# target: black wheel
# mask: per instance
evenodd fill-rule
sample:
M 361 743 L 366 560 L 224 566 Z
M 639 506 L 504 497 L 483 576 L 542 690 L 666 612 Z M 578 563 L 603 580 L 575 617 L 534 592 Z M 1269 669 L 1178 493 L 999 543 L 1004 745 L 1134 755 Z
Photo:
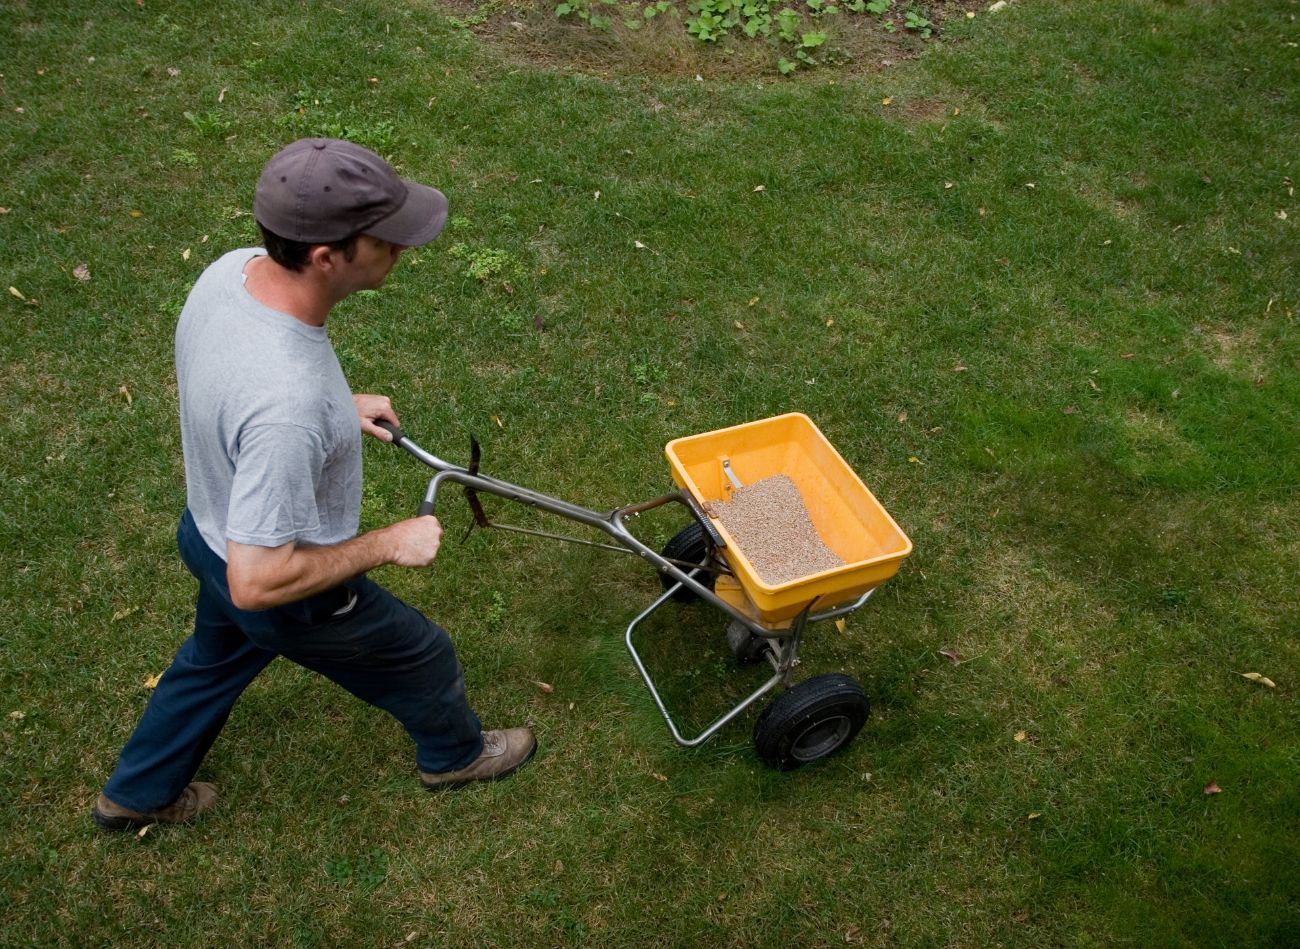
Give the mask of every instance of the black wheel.
M 858 683 L 847 675 L 833 673 L 820 675 L 791 687 L 768 706 L 755 724 L 753 738 L 757 752 L 766 765 L 779 770 L 790 770 L 834 754 L 848 745 L 866 722 L 870 709 L 868 700 Z
M 666 559 L 695 564 L 705 564 L 710 558 L 710 549 L 706 534 L 701 524 L 697 520 L 681 530 L 666 544 L 661 553 Z M 685 604 L 699 598 L 695 592 L 684 586 L 674 593 L 672 599 Z M 710 572 L 696 575 L 696 580 L 712 591 L 716 576 Z M 667 574 L 660 572 L 660 580 L 666 590 L 678 582 Z
M 745 666 L 755 664 L 762 661 L 771 647 L 769 641 L 754 634 L 742 623 L 733 619 L 727 630 L 726 634 L 727 644 L 740 665 Z

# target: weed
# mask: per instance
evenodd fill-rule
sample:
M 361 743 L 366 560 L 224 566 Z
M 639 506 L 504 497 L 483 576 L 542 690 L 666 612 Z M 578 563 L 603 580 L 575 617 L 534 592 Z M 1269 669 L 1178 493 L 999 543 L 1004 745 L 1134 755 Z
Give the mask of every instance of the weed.
M 497 277 L 509 274 L 518 270 L 518 265 L 514 257 L 505 250 L 486 248 L 474 249 L 463 243 L 456 243 L 447 250 L 448 255 L 465 263 L 464 271 L 466 275 L 482 283 Z
M 189 150 L 181 148 L 173 148 L 171 154 L 171 163 L 187 168 L 193 169 L 199 167 L 199 158 L 195 153 Z
M 232 124 L 217 111 L 208 111 L 197 114 L 189 111 L 183 111 L 183 116 L 191 126 L 203 136 L 211 138 L 223 138 L 231 131 Z
M 388 875 L 388 855 L 381 849 L 375 848 L 355 858 L 342 858 L 326 861 L 326 874 L 329 880 L 338 884 L 354 882 L 366 888 L 373 889 L 385 881 Z
M 493 634 L 502 631 L 508 613 L 507 602 L 503 593 L 499 590 L 492 590 L 490 597 L 490 603 L 484 611 L 483 618 L 486 629 Z
M 843 12 L 881 17 L 892 8 L 891 0 L 804 0 L 802 9 L 786 5 L 776 11 L 769 0 L 689 0 L 687 7 L 689 14 L 684 21 L 688 35 L 703 43 L 715 45 L 725 37 L 738 34 L 749 40 L 762 40 L 778 48 L 777 70 L 787 75 L 800 68 L 819 64 L 809 51 L 825 42 L 828 35 L 825 30 L 804 30 L 805 18 L 815 21 L 836 17 Z M 609 28 L 610 18 L 596 13 L 590 0 L 564 0 L 554 8 L 558 17 L 573 16 L 598 29 Z M 649 20 L 676 8 L 670 0 L 661 1 L 641 8 L 640 17 L 624 18 L 623 23 L 628 30 L 640 29 L 642 19 Z M 927 40 L 932 36 L 931 22 L 919 10 L 908 8 L 904 27 Z M 824 57 L 819 61 L 841 64 L 850 58 L 841 50 Z M 894 21 L 888 19 L 882 26 L 887 31 L 894 31 Z M 597 0 L 601 4 L 616 4 L 619 0 Z M 792 49 L 781 49 L 787 43 Z M 818 38 L 809 43 L 808 37 Z
M 279 124 L 299 136 L 343 139 L 363 146 L 390 159 L 397 149 L 399 138 L 395 124 L 388 120 L 360 120 L 347 116 L 344 111 L 334 107 L 332 96 L 328 93 L 312 93 L 300 88 L 293 97 L 290 110 L 279 118 Z

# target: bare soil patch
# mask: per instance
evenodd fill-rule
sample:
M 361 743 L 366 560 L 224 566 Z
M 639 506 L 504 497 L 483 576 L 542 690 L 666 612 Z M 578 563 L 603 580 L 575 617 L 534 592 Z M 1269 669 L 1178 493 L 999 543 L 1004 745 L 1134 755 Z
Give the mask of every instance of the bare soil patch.
M 676 8 L 647 21 L 640 16 L 645 3 L 630 2 L 620 6 L 600 6 L 600 12 L 611 19 L 610 27 L 598 30 L 576 17 L 558 18 L 552 0 L 437 0 L 467 28 L 503 52 L 510 60 L 601 76 L 700 76 L 704 78 L 780 78 L 776 65 L 780 56 L 793 56 L 793 48 L 772 38 L 729 35 L 715 42 L 701 42 L 686 32 L 687 2 L 678 0 Z M 919 54 L 927 45 L 942 41 L 946 22 L 987 8 L 984 0 L 941 0 L 927 4 L 914 4 L 909 7 L 922 12 L 932 22 L 929 39 L 904 28 L 905 6 L 900 3 L 883 16 L 846 12 L 805 21 L 806 28 L 828 32 L 827 44 L 815 51 L 819 67 L 795 75 L 867 75 Z M 805 3 L 792 1 L 788 6 L 807 14 Z M 635 30 L 624 25 L 629 19 L 640 24 Z

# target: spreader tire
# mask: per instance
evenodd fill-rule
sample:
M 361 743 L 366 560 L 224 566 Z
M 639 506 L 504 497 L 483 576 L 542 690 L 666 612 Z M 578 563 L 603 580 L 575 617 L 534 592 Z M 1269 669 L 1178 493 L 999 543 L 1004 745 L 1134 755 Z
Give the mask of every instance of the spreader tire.
M 702 565 L 709 559 L 710 553 L 709 546 L 705 532 L 701 524 L 696 520 L 678 532 L 665 546 L 660 554 L 667 559 Z M 699 598 L 698 594 L 686 586 L 682 586 L 673 594 L 672 599 L 682 603 L 689 603 Z M 715 578 L 713 573 L 696 574 L 695 579 L 709 589 L 713 589 Z M 660 579 L 665 590 L 675 585 L 677 581 L 667 574 L 660 572 Z
M 755 724 L 753 736 L 756 751 L 765 764 L 778 770 L 790 770 L 831 755 L 845 748 L 858 733 L 869 716 L 870 705 L 862 689 L 854 679 L 844 674 L 831 673 L 820 675 L 789 688 L 767 707 Z
M 747 626 L 737 620 L 733 620 L 726 631 L 726 637 L 728 646 L 740 665 L 745 666 L 755 664 L 763 660 L 771 647 L 769 641 L 753 634 Z

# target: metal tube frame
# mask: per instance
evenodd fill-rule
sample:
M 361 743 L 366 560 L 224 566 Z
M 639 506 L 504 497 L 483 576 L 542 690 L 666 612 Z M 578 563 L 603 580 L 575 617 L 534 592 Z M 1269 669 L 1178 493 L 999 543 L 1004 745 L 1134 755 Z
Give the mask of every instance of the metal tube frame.
M 798 663 L 798 650 L 807 625 L 845 615 L 863 606 L 879 587 L 873 587 L 853 602 L 815 614 L 811 612 L 816 600 L 810 602 L 787 629 L 771 630 L 734 607 L 695 577 L 712 569 L 703 564 L 687 568 L 644 545 L 626 526 L 623 521 L 669 503 L 680 503 L 698 517 L 697 506 L 681 491 L 616 509 L 605 514 L 508 482 L 474 473 L 431 454 L 398 430 L 393 443 L 438 472 L 431 478 L 421 509 L 435 511 L 439 489 L 448 481 L 560 516 L 603 531 L 622 546 L 604 544 L 506 525 L 492 524 L 496 528 L 637 555 L 676 582 L 627 625 L 625 644 L 654 701 L 665 720 L 674 740 L 683 747 L 697 747 L 788 678 Z M 684 587 L 770 643 L 767 658 L 774 670 L 774 675 L 739 704 L 717 719 L 695 738 L 684 738 L 673 720 L 632 640 L 635 629 Z

